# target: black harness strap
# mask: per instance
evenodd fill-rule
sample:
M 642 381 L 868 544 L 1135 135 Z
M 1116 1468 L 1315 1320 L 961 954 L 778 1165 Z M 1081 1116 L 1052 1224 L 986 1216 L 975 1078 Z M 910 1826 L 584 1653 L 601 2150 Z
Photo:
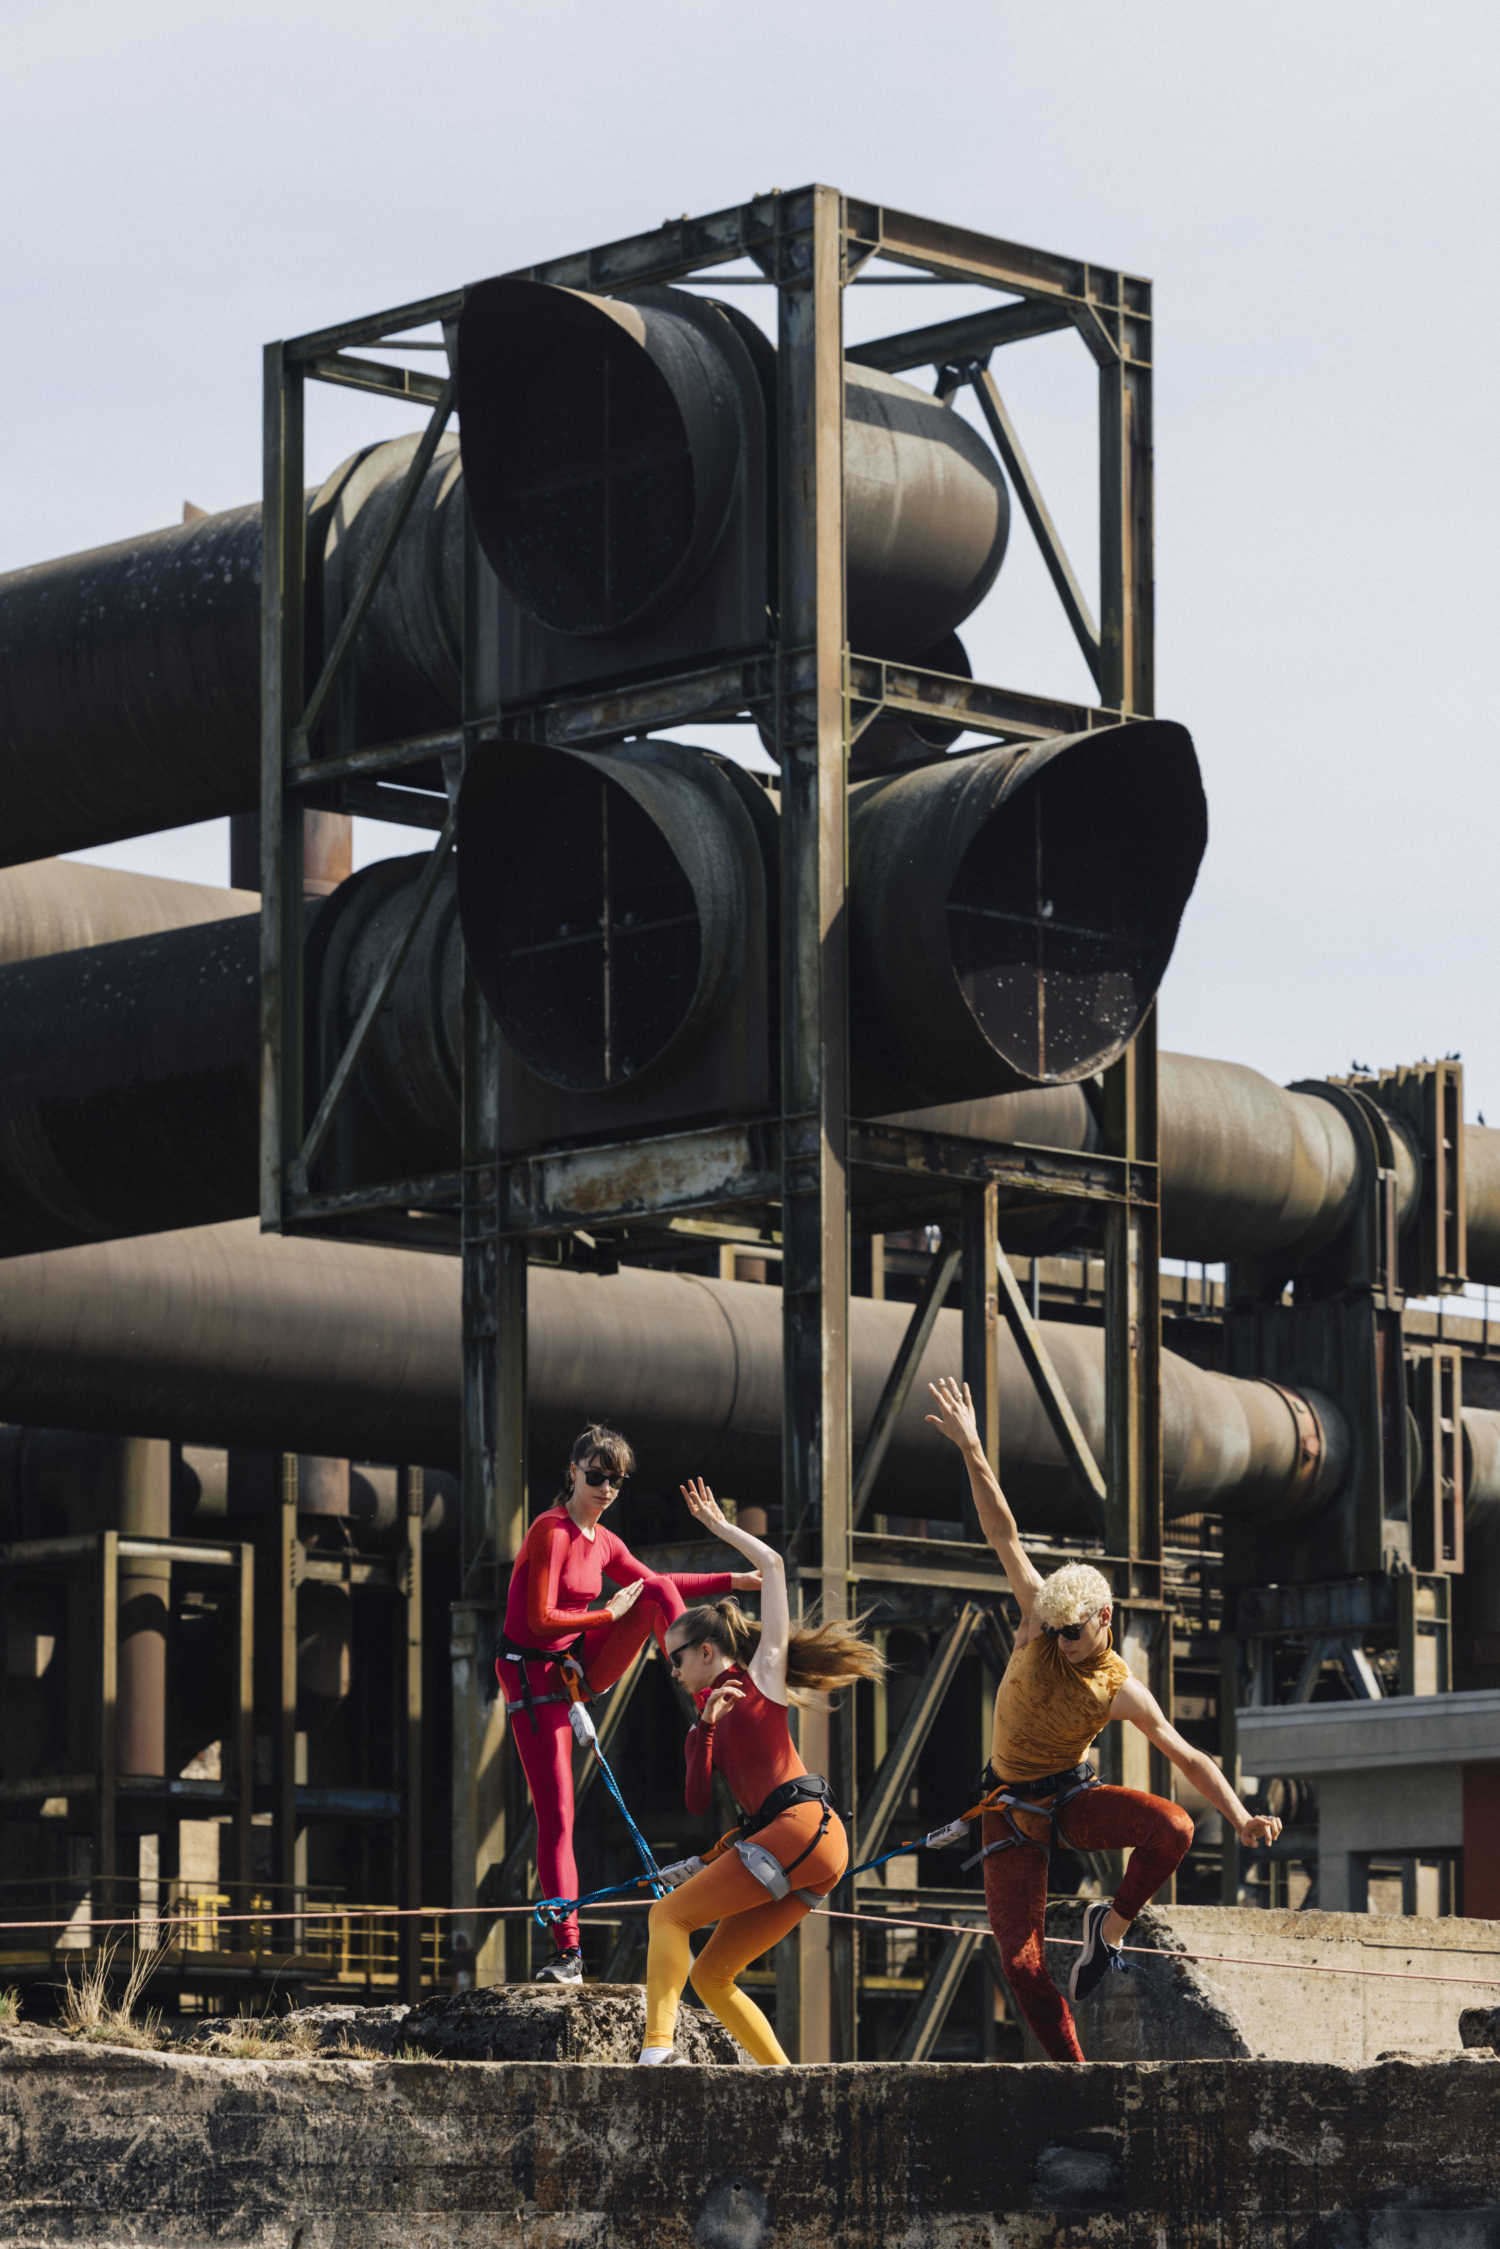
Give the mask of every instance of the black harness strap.
M 782 1871 L 789 1874 L 809 1856 L 826 1834 L 835 1810 L 830 1787 L 825 1778 L 817 1774 L 804 1774 L 793 1778 L 773 1789 L 754 1814 L 742 1813 L 740 1820 L 741 1835 L 748 1839 L 797 1803 L 815 1801 L 823 1807 L 819 1826 L 809 1843 Z
M 1068 1771 L 1028 1782 L 1002 1783 L 987 1764 L 979 1788 L 1000 1792 L 984 1807 L 1002 1817 L 1011 1833 L 990 1843 L 962 1863 L 964 1872 L 996 1853 L 1021 1845 L 1049 1854 L 1059 1843 L 1058 1819 L 1069 1804 L 1099 1784 L 1094 1767 L 1086 1761 Z M 1048 1840 L 1042 1843 L 1020 1830 L 1013 1813 L 1018 1809 L 1028 1809 L 1049 1822 Z M 1027 1801 L 1051 1795 L 1050 1805 Z
M 519 1701 L 505 1703 L 507 1715 L 524 1708 L 534 1736 L 538 1731 L 535 1709 L 544 1705 L 573 1700 L 566 1691 L 539 1695 L 533 1693 L 528 1668 L 529 1661 L 557 1664 L 568 1657 L 568 1649 L 544 1651 L 515 1642 L 503 1631 L 493 1650 L 496 1664 L 503 1660 L 515 1660 L 521 1679 L 522 1693 Z M 591 1692 L 586 1691 L 582 1698 L 586 1702 L 594 1700 Z

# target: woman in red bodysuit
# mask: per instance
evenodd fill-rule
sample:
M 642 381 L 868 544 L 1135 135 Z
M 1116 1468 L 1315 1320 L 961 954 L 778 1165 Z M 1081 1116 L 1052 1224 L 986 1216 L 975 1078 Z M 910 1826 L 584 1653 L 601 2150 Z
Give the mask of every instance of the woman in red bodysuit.
M 578 1879 L 573 1847 L 572 1740 L 567 1673 L 597 1694 L 621 1678 L 653 1629 L 661 1641 L 686 1603 L 761 1585 L 758 1572 L 660 1575 L 645 1568 L 601 1521 L 636 1463 L 625 1438 L 597 1423 L 583 1430 L 573 1446 L 565 1482 L 556 1501 L 531 1527 L 512 1573 L 497 1675 L 536 1813 L 538 1872 L 544 1896 L 577 1895 Z M 555 1928 L 559 1956 L 540 1971 L 537 1980 L 575 1982 L 582 1978 L 578 1920 L 572 1913 Z M 605 1576 L 621 1588 L 607 1601 L 600 1600 Z
M 662 1870 L 674 1889 L 651 1908 L 644 2063 L 671 2062 L 678 2001 L 689 1975 L 698 1994 L 760 2065 L 789 2062 L 763 2013 L 735 1985 L 736 1974 L 778 1941 L 837 1885 L 848 1859 L 845 1834 L 821 1776 L 809 1775 L 790 1738 L 787 1704 L 880 1675 L 882 1660 L 870 1644 L 845 1624 L 791 1625 L 782 1559 L 774 1550 L 728 1522 L 701 1480 L 682 1489 L 694 1517 L 759 1567 L 762 1580 L 761 1621 L 756 1625 L 731 1601 L 690 1609 L 666 1632 L 665 1652 L 701 1713 L 687 1740 L 687 1809 L 708 1811 L 713 1772 L 722 1773 L 742 1811 L 742 1839 L 705 1860 L 693 1858 Z M 690 1956 L 689 1932 L 713 1921 L 719 1924 L 695 1962 Z

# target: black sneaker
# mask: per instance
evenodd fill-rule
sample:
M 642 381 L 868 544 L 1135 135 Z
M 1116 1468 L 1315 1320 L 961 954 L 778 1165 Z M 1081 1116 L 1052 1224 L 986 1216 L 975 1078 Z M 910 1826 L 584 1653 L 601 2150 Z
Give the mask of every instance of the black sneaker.
M 1126 1964 L 1119 1949 L 1108 1947 L 1103 1938 L 1103 1926 L 1110 1909 L 1108 1901 L 1098 1901 L 1087 1906 L 1084 1914 L 1082 1946 L 1069 1978 L 1068 1995 L 1073 2003 L 1088 1997 L 1111 1971 L 1125 1971 Z
M 562 1952 L 536 1972 L 534 1980 L 538 1982 L 566 1984 L 581 1984 L 583 1977 L 581 1949 L 575 1948 Z

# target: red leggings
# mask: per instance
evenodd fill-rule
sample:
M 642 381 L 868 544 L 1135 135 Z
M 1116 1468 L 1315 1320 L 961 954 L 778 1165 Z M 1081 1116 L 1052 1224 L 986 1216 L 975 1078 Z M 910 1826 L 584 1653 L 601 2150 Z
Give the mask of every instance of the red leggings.
M 984 1859 L 986 1905 L 1006 1976 L 1023 2015 L 1051 2060 L 1084 2062 L 1068 2003 L 1047 1972 L 1044 1953 L 1048 1860 L 1046 1850 L 1017 1845 Z M 1114 1910 L 1129 1923 L 1181 1862 L 1193 1839 L 1193 1821 L 1182 1807 L 1142 1792 L 1098 1785 L 1070 1803 L 1059 1820 L 1059 1842 L 1081 1852 L 1128 1847 L 1133 1851 L 1114 1901 Z M 1001 1814 L 984 1814 L 983 1843 L 1001 1840 L 1010 1832 Z M 1044 1843 L 1049 1829 L 1046 1818 L 1020 1811 L 1017 1824 Z
M 575 1896 L 579 1887 L 573 1844 L 574 1807 L 572 1753 L 574 1741 L 566 1702 L 550 1702 L 534 1709 L 535 1733 L 523 1707 L 510 1714 L 511 1731 L 530 1790 L 537 1826 L 537 1862 L 542 1896 Z M 676 1587 L 665 1581 L 659 1586 L 644 1583 L 638 1600 L 622 1619 L 585 1630 L 564 1652 L 582 1665 L 591 1689 L 598 1693 L 622 1677 L 654 1628 L 659 1640 L 686 1605 Z M 527 1664 L 533 1697 L 561 1692 L 561 1675 L 551 1662 L 532 1661 Z M 501 1692 L 507 1704 L 521 1701 L 521 1661 L 509 1656 L 496 1663 Z M 580 1940 L 577 1916 L 571 1913 L 554 1931 L 560 1949 L 576 1947 Z

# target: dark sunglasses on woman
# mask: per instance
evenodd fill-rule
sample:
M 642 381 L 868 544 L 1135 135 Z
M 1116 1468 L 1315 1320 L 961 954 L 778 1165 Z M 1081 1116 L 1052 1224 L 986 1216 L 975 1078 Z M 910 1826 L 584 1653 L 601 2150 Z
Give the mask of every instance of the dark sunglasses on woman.
M 590 1488 L 597 1489 L 608 1485 L 619 1491 L 629 1479 L 624 1476 L 619 1476 L 607 1471 L 592 1469 L 583 1472 L 583 1479 Z
M 1094 1618 L 1089 1618 L 1077 1623 L 1062 1627 L 1042 1625 L 1042 1629 L 1045 1635 L 1053 1639 L 1061 1638 L 1075 1644 L 1080 1639 L 1087 1625 L 1092 1622 Z

